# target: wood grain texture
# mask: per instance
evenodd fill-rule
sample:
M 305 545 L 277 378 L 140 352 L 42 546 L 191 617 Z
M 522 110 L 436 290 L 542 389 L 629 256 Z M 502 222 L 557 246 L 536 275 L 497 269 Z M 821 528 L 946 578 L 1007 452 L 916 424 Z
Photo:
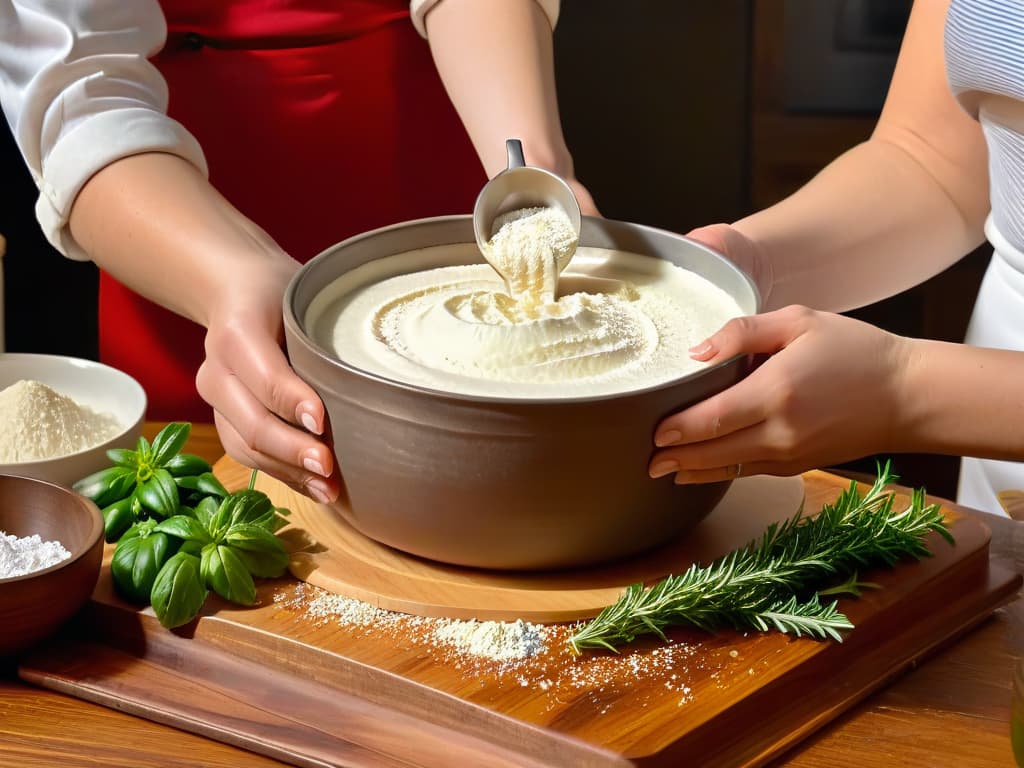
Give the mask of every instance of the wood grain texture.
M 1015 660 L 1024 653 L 1024 602 L 1017 599 L 960 639 L 802 741 L 771 764 L 788 768 L 818 768 L 855 765 L 867 768 L 933 768 L 938 765 L 1002 768 L 1013 765 L 1009 736 L 1010 682 Z M 185 766 L 269 766 L 283 763 L 121 712 L 20 682 L 9 675 L 0 679 L 0 765 L 16 768 L 48 768 L 56 762 L 76 768 L 100 764 L 136 768 L 159 768 Z M 989 550 L 993 562 L 1012 571 L 1024 572 L 1024 523 L 964 509 L 994 531 Z M 212 425 L 196 424 L 187 448 L 214 462 L 224 453 Z M 152 437 L 162 424 L 146 424 L 147 435 Z
M 92 704 L 80 698 L 73 698 L 6 680 L 0 680 L 0 764 L 7 768 L 52 768 L 58 765 L 64 768 L 139 768 L 144 765 L 164 768 L 278 768 L 285 763 L 141 718 L 129 717 L 123 710 Z
M 973 518 L 951 514 L 958 547 L 931 540 L 936 557 L 869 575 L 884 587 L 842 606 L 858 627 L 843 644 L 796 640 L 772 633 L 757 634 L 672 632 L 672 664 L 651 664 L 667 646 L 641 642 L 618 658 L 595 653 L 579 660 L 562 651 L 511 669 L 456 658 L 397 626 L 380 631 L 310 618 L 292 578 L 262 584 L 259 608 L 241 610 L 211 600 L 201 619 L 181 634 L 163 631 L 148 610 L 139 612 L 117 601 L 104 578 L 94 597 L 91 623 L 65 652 L 50 650 L 27 660 L 20 671 L 28 680 L 99 701 L 130 701 L 132 711 L 217 737 L 305 766 L 330 755 L 353 756 L 355 748 L 408 764 L 432 765 L 438 740 L 458 751 L 460 765 L 499 765 L 511 755 L 523 765 L 763 765 L 984 617 L 1016 591 L 1020 578 L 988 566 L 988 531 Z M 845 481 L 821 472 L 805 475 L 809 509 L 833 498 Z M 198 690 L 214 693 L 227 707 L 197 708 Z M 155 698 L 142 667 L 158 670 L 164 683 Z M 396 729 L 385 725 L 396 717 L 405 725 Z M 305 737 L 308 727 L 318 732 L 318 740 Z M 251 736 L 257 733 L 271 734 L 262 742 Z
M 736 481 L 715 511 L 684 539 L 654 551 L 607 566 L 558 572 L 502 572 L 458 567 L 414 557 L 371 540 L 351 527 L 337 512 L 302 495 L 263 475 L 255 485 L 291 511 L 289 526 L 280 533 L 292 548 L 291 573 L 299 579 L 331 592 L 362 600 L 385 609 L 424 616 L 503 621 L 564 622 L 594 617 L 633 583 L 649 583 L 684 569 L 697 560 L 717 557 L 758 537 L 768 524 L 793 515 L 803 506 L 804 491 L 802 478 L 752 477 Z M 228 486 L 242 487 L 248 480 L 248 471 L 225 458 L 214 469 Z

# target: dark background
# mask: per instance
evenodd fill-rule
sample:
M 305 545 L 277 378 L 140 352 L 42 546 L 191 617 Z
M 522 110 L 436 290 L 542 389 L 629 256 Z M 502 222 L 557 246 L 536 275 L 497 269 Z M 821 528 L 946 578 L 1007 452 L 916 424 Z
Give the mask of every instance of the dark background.
M 604 215 L 685 232 L 698 225 L 732 220 L 777 201 L 806 181 L 837 154 L 867 137 L 880 109 L 911 0 L 717 0 L 692 4 L 671 0 L 564 0 L 556 37 L 556 63 L 563 123 L 580 179 L 589 187 Z M 0 233 L 8 239 L 4 268 L 6 349 L 96 357 L 96 269 L 92 264 L 70 262 L 44 241 L 34 219 L 35 188 L 4 124 L 0 141 L 0 174 L 6 194 L 0 210 Z M 853 314 L 900 334 L 961 341 L 989 252 L 983 248 L 943 274 L 906 293 Z M 894 466 L 904 482 L 947 497 L 956 495 L 957 458 L 916 455 L 894 456 Z M 875 456 L 844 467 L 873 473 Z

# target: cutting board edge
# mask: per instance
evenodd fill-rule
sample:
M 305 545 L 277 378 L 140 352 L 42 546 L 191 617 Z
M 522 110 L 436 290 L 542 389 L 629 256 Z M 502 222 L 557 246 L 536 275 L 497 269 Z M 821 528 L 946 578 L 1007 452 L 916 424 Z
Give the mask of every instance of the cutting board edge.
M 968 595 L 957 603 L 968 606 L 960 611 L 961 619 L 942 636 L 931 635 L 911 652 L 896 659 L 885 673 L 868 678 L 866 683 L 831 702 L 828 707 L 802 722 L 802 727 L 788 731 L 764 750 L 745 755 L 728 751 L 713 755 L 706 742 L 722 742 L 709 733 L 679 739 L 660 750 L 643 754 L 622 753 L 529 723 L 460 699 L 462 703 L 531 730 L 553 737 L 567 746 L 584 745 L 583 752 L 573 751 L 574 765 L 659 767 L 677 765 L 700 754 L 704 768 L 724 768 L 728 766 L 756 768 L 784 754 L 828 722 L 881 687 L 904 674 L 922 659 L 928 657 L 990 616 L 997 607 L 1013 598 L 1022 583 L 1021 575 L 994 566 L 989 574 L 987 600 L 978 605 L 974 596 Z M 142 701 L 126 704 L 113 679 L 105 681 L 86 675 L 77 681 L 47 668 L 44 655 L 41 664 L 22 663 L 18 674 L 28 682 L 212 738 L 302 766 L 335 765 L 316 761 L 314 757 L 260 742 L 259 738 L 233 732 L 228 721 L 221 729 L 168 707 L 158 710 Z M 87 657 L 89 641 L 77 641 L 79 661 Z M 192 643 L 197 641 L 165 633 L 172 644 Z M 484 734 L 454 730 L 473 739 Z M 929 635 L 931 627 L 922 627 L 916 634 Z M 228 648 L 212 646 L 216 653 L 230 652 Z M 856 645 L 849 645 L 848 656 L 858 652 Z M 116 652 L 132 657 L 131 652 L 115 647 Z M 403 677 L 402 684 L 421 685 Z M 147 663 L 163 666 L 159 660 L 148 659 Z M 541 753 L 553 742 L 548 742 L 537 751 Z M 487 730 L 485 734 L 491 738 L 495 731 Z M 408 755 L 398 754 L 399 759 L 409 759 Z M 173 667 L 165 666 L 170 673 L 175 674 Z M 752 700 L 746 706 L 760 706 Z M 394 674 L 384 670 L 377 670 L 387 675 Z
M 333 768 L 361 765 L 407 767 L 418 757 L 417 765 L 447 768 L 449 756 L 459 756 L 459 764 L 476 768 L 553 768 L 569 764 L 590 768 L 624 768 L 633 764 L 621 756 L 564 734 L 545 734 L 554 737 L 529 745 L 533 750 L 517 751 L 518 744 L 496 744 L 494 729 L 474 734 L 469 729 L 442 725 L 420 713 L 393 712 L 346 691 L 325 691 L 314 681 L 272 673 L 259 678 L 259 694 L 254 694 L 252 683 L 231 685 L 208 675 L 212 665 L 223 664 L 226 651 L 199 643 L 201 650 L 192 647 L 196 670 L 185 672 L 170 658 L 140 658 L 123 649 L 80 640 L 58 642 L 37 667 L 21 665 L 19 675 L 28 682 L 297 765 Z M 203 688 L 203 702 L 210 710 L 194 706 L 192 700 L 159 698 L 143 687 L 149 678 L 167 675 L 184 685 Z M 317 715 L 314 724 L 303 723 L 305 743 L 298 734 L 275 734 L 273 730 L 295 728 L 295 718 L 304 706 L 306 713 L 314 706 Z M 104 660 L 109 664 L 114 655 L 113 673 L 103 679 L 81 669 L 85 661 Z M 376 727 L 368 738 L 366 725 L 371 718 Z M 282 712 L 267 708 L 268 704 L 281 702 Z M 169 645 L 191 642 L 180 636 Z M 246 719 L 253 709 L 259 710 L 257 716 Z M 544 749 L 554 760 L 544 759 Z
M 298 684 L 321 684 L 348 696 L 363 698 L 378 707 L 390 706 L 404 716 L 429 722 L 476 739 L 490 739 L 500 748 L 528 745 L 539 753 L 567 753 L 572 765 L 610 767 L 625 765 L 621 755 L 593 742 L 510 715 L 378 666 L 251 625 L 236 622 L 215 613 L 202 615 L 197 621 L 171 632 L 161 627 L 151 609 L 141 609 L 121 603 L 90 603 L 79 617 L 79 636 L 117 649 L 144 662 L 159 666 L 173 672 L 183 664 L 189 650 L 242 658 L 261 671 L 267 669 Z M 303 649 L 307 661 L 311 651 L 320 665 L 331 666 L 344 682 L 324 683 L 324 678 L 297 661 L 289 666 L 288 647 Z M 17 671 L 22 677 L 33 672 L 29 664 L 22 663 Z M 424 713 L 443 720 L 427 721 Z M 88 684 L 95 686 L 99 682 L 91 677 Z
M 921 661 L 928 658 L 991 617 L 994 611 L 1015 598 L 1024 582 L 1022 575 L 1004 567 L 990 564 L 986 572 L 985 600 L 978 603 L 976 594 L 966 595 L 949 605 L 956 607 L 957 620 L 948 625 L 935 620 L 915 625 L 913 636 L 920 639 L 907 653 L 893 659 L 886 670 L 874 675 L 865 672 L 860 685 L 843 695 L 837 695 L 831 705 L 809 718 L 797 719 L 801 726 L 788 732 L 786 737 L 764 750 L 751 754 L 739 754 L 735 743 L 722 748 L 720 736 L 724 722 L 716 722 L 714 733 L 707 727 L 692 732 L 659 750 L 641 755 L 624 752 L 644 768 L 658 768 L 679 765 L 699 754 L 702 768 L 758 768 L 781 756 L 826 724 L 872 694 L 905 674 Z M 840 646 L 842 653 L 828 660 L 831 664 L 849 657 L 852 661 L 844 668 L 847 678 L 852 670 L 857 670 L 859 658 L 857 654 L 868 641 L 866 636 L 861 640 L 851 643 L 849 639 Z M 742 707 L 729 712 L 729 719 L 746 723 L 761 722 L 764 718 L 745 717 L 742 709 L 758 709 L 758 698 L 750 697 L 740 702 Z M 802 675 L 824 674 L 822 657 L 811 657 Z M 878 656 L 886 656 L 884 649 L 897 644 L 895 638 L 870 649 Z M 937 634 L 933 632 L 937 626 L 945 626 L 946 630 Z M 791 677 L 785 682 L 790 686 L 795 684 Z M 948 581 L 956 582 L 955 574 Z M 818 708 L 807 707 L 812 713 Z M 849 637 L 857 638 L 855 631 Z
M 444 696 L 449 697 L 463 704 L 490 712 L 504 718 L 511 719 L 517 723 L 538 728 L 545 733 L 550 733 L 552 729 L 541 726 L 535 726 L 534 724 L 524 720 L 519 720 L 503 713 L 483 708 L 476 702 L 461 698 L 440 688 L 434 688 L 421 682 L 408 678 L 404 677 L 398 672 L 391 668 L 379 667 L 354 659 L 345 659 L 353 665 L 359 665 L 382 675 L 390 676 L 403 685 L 410 685 L 419 686 L 430 691 L 432 695 L 440 694 Z M 209 616 L 205 616 L 198 625 L 202 627 L 210 628 L 219 624 L 235 626 L 230 623 L 225 617 Z M 238 627 L 247 632 L 271 634 L 274 637 L 286 642 L 295 643 L 300 642 L 293 638 L 267 633 L 266 630 L 254 627 L 244 626 Z M 982 595 L 975 596 L 981 606 L 976 608 L 978 615 L 974 622 L 980 621 L 991 612 L 998 603 L 990 607 L 983 606 Z M 661 764 L 656 761 L 663 759 L 663 756 L 660 751 L 653 753 L 647 753 L 652 755 L 649 760 L 641 756 L 635 759 L 642 761 L 634 764 L 647 764 L 654 765 Z M 891 677 L 884 677 L 872 687 L 864 691 L 860 696 L 863 697 L 879 686 L 883 685 L 894 676 L 898 676 L 905 668 L 901 667 L 895 672 L 891 673 Z M 822 717 L 826 717 L 826 721 L 845 709 L 848 704 L 840 704 L 835 705 L 837 709 L 829 710 L 827 716 L 824 714 L 818 716 Z M 147 621 L 155 625 L 155 620 L 150 614 L 144 613 L 135 615 L 134 621 L 142 620 Z M 959 626 L 951 630 L 950 637 L 956 636 L 966 630 L 963 626 Z M 794 736 L 792 740 L 794 743 L 805 737 L 807 733 L 802 733 L 798 736 Z M 987 527 L 986 530 L 986 538 L 984 546 L 984 556 L 987 565 Z M 808 733 L 821 725 L 818 723 L 812 727 L 808 726 Z M 822 475 L 824 482 L 829 482 L 830 475 Z M 977 520 L 972 517 L 970 521 L 980 526 Z M 325 651 L 328 653 L 332 653 L 336 656 L 342 655 L 331 651 Z M 931 651 L 926 649 L 920 653 L 927 653 Z M 921 658 L 920 655 L 913 657 L 912 654 L 911 663 L 913 658 Z M 123 608 L 123 606 L 112 606 L 112 608 Z M 755 765 L 761 763 L 746 763 L 749 765 Z M 985 595 L 987 599 L 992 600 L 991 596 Z M 570 739 L 576 738 L 570 735 L 566 737 Z M 224 650 L 228 650 L 228 646 L 224 645 Z M 1015 578 L 1019 584 L 1019 576 Z M 165 632 L 161 629 L 156 630 L 160 632 Z M 231 641 L 228 637 L 225 642 Z

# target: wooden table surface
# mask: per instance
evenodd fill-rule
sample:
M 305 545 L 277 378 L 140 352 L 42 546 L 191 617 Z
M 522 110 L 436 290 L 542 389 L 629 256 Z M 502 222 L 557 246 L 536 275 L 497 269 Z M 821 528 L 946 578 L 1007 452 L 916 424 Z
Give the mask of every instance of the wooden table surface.
M 1014 764 L 1008 735 L 1012 676 L 1015 661 L 1024 654 L 1024 601 L 1018 599 L 955 643 L 805 740 L 777 763 L 788 768 L 832 768 L 847 766 L 870 768 L 955 766 L 959 768 L 1006 768 Z M 70 768 L 100 765 L 122 768 L 249 767 L 278 766 L 283 764 L 233 747 L 23 683 L 8 668 L 0 677 L 0 766 L 7 768 L 60 766 Z M 992 531 L 993 556 L 1016 571 L 1024 571 L 1024 523 L 989 515 L 981 515 Z M 223 454 L 213 426 L 194 425 L 188 450 L 214 461 Z M 146 433 L 151 437 L 161 425 L 147 424 Z

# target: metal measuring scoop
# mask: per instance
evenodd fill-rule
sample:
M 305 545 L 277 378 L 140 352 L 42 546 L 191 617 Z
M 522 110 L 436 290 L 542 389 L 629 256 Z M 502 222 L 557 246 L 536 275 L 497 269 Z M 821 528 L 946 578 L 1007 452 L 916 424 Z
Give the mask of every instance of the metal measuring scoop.
M 484 258 L 504 277 L 501 267 L 491 260 L 489 242 L 495 233 L 494 221 L 502 214 L 519 209 L 546 206 L 559 208 L 566 213 L 578 237 L 581 227 L 581 211 L 574 194 L 566 182 L 556 174 L 540 168 L 526 165 L 521 141 L 517 139 L 507 139 L 506 146 L 508 161 L 507 169 L 501 172 L 483 186 L 476 200 L 473 213 L 473 224 L 476 241 Z M 556 264 L 559 273 L 566 267 L 574 253 L 573 249 L 558 254 Z

